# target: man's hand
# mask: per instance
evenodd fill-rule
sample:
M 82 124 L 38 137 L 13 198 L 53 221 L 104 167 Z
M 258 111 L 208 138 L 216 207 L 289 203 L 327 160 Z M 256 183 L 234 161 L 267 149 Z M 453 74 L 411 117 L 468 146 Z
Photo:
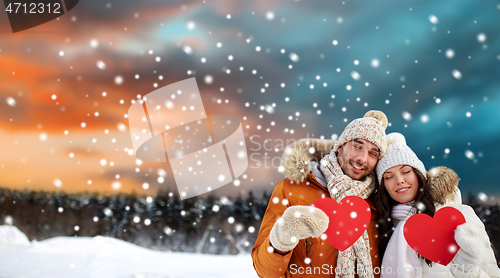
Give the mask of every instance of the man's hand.
M 320 209 L 310 206 L 291 206 L 285 210 L 282 216 L 274 225 L 270 233 L 270 241 L 273 247 L 279 251 L 286 252 L 295 248 L 300 239 L 304 239 L 310 237 L 318 237 L 327 230 L 329 222 L 328 216 Z

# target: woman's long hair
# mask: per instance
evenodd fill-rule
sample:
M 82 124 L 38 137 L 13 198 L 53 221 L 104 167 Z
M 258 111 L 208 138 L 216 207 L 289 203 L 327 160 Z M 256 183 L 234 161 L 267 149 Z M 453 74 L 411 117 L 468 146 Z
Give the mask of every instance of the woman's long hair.
M 382 178 L 375 196 L 375 202 L 379 215 L 378 227 L 379 235 L 379 255 L 382 260 L 389 241 L 395 228 L 391 215 L 394 207 L 399 204 L 399 203 L 392 199 L 385 187 L 384 179 Z M 429 193 L 428 183 L 421 173 L 412 167 L 413 172 L 418 176 L 418 190 L 412 206 L 417 209 L 417 213 L 424 213 L 432 217 L 435 215 L 435 202 Z M 425 258 L 427 264 L 431 266 L 431 261 Z M 423 208 L 419 211 L 418 207 Z M 422 205 L 417 205 L 421 203 Z

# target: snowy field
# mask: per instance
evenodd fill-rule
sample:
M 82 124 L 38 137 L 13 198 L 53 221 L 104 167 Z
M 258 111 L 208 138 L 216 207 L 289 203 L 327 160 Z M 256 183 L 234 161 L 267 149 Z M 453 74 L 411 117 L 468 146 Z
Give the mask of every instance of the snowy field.
M 31 241 L 15 226 L 0 226 L 0 277 L 34 277 L 38 278 L 61 277 L 67 278 L 86 277 L 117 277 L 140 278 L 209 277 L 242 277 L 258 277 L 253 268 L 250 254 L 240 255 L 214 255 L 183 253 L 172 253 L 149 250 L 121 240 L 102 237 L 57 237 L 41 241 Z

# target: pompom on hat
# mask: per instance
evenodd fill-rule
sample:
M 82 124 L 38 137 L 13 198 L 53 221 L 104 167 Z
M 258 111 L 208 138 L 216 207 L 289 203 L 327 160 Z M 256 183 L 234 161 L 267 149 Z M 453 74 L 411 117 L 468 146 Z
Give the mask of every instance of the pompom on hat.
M 412 167 L 418 171 L 427 180 L 427 173 L 424 165 L 418 158 L 414 152 L 406 145 L 406 141 L 404 136 L 400 133 L 394 132 L 387 135 L 387 151 L 385 156 L 379 160 L 377 164 L 376 169 L 377 176 L 379 183 L 381 183 L 383 175 L 389 168 L 399 165 L 408 165 Z
M 361 118 L 356 119 L 349 123 L 337 140 L 332 151 L 337 152 L 338 148 L 351 140 L 362 139 L 366 140 L 376 145 L 380 150 L 380 158 L 385 155 L 387 146 L 385 130 L 388 124 L 387 116 L 383 112 L 375 110 L 370 110 Z

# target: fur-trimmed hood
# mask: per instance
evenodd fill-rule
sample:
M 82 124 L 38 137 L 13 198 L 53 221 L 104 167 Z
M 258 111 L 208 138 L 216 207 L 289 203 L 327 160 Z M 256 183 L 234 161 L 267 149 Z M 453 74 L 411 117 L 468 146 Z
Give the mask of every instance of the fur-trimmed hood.
M 311 171 L 311 162 L 315 161 L 319 163 L 320 160 L 332 150 L 336 142 L 332 140 L 312 139 L 302 139 L 292 144 L 286 148 L 283 154 L 281 163 L 284 168 L 285 177 L 294 183 L 298 184 L 304 182 L 307 178 L 308 173 Z
M 435 201 L 442 205 L 453 203 L 461 203 L 461 197 L 460 192 L 458 188 L 459 179 L 457 174 L 451 169 L 446 167 L 440 166 L 427 171 L 427 181 L 429 189 L 430 194 Z

